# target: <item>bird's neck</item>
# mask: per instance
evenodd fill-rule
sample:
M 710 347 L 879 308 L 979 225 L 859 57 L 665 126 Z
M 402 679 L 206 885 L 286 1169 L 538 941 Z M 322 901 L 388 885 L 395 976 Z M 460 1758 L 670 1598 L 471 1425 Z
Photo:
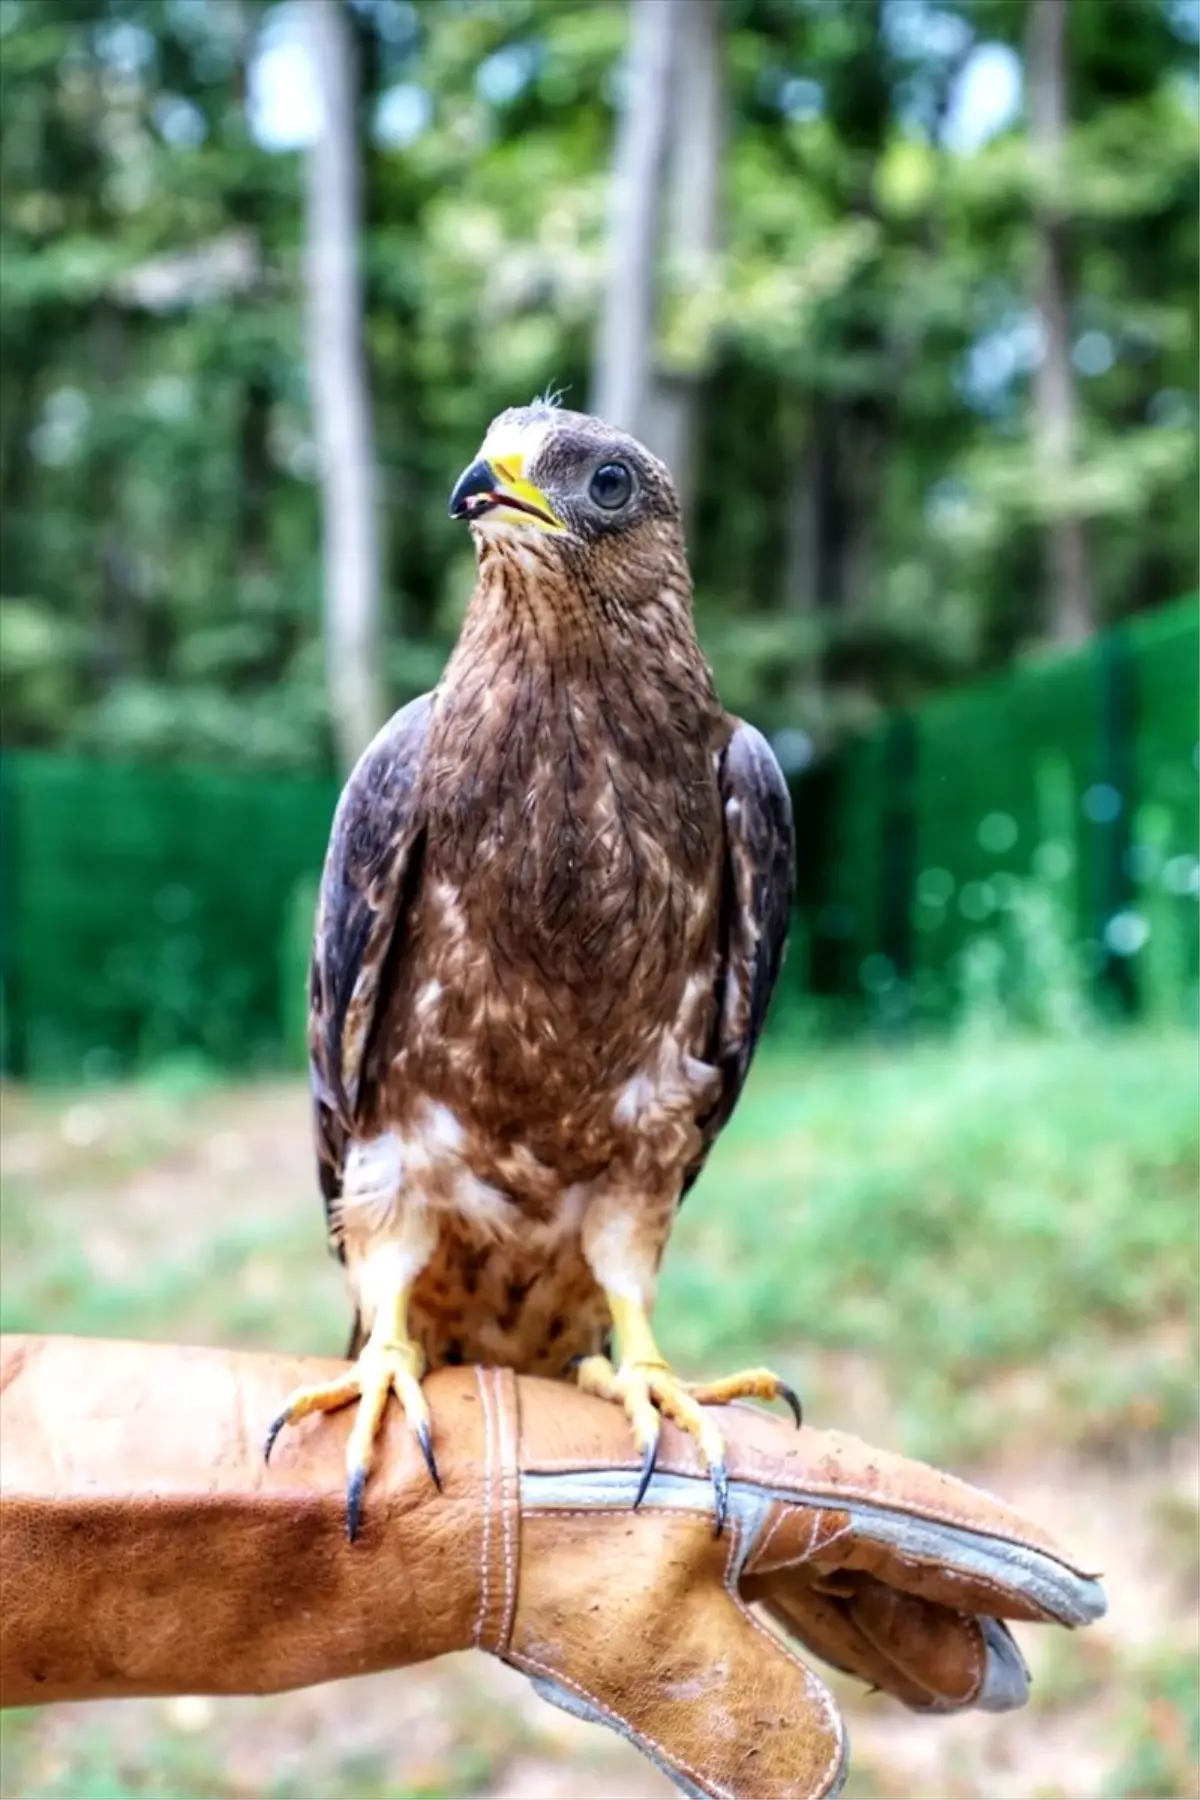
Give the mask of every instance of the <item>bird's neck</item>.
M 550 680 L 594 680 L 613 666 L 633 674 L 642 684 L 662 677 L 687 680 L 699 704 L 715 703 L 710 676 L 695 630 L 690 579 L 683 555 L 662 560 L 649 581 L 631 580 L 626 592 L 583 565 L 569 567 L 552 544 L 525 533 L 512 539 L 493 537 L 480 542 L 478 578 L 443 685 L 452 685 L 473 668 L 542 671 Z
M 681 742 L 702 753 L 721 742 L 727 726 L 695 630 L 686 564 L 676 563 L 635 604 L 614 598 L 578 579 L 565 580 L 561 563 L 531 539 L 529 544 L 486 546 L 480 557 L 479 578 L 456 646 L 439 687 L 439 727 L 449 737 L 466 729 L 477 744 L 495 733 L 508 737 L 515 717 L 529 721 L 530 729 L 552 728 L 556 716 L 590 737 L 595 728 L 607 740 L 614 731 L 633 757 L 654 763 Z

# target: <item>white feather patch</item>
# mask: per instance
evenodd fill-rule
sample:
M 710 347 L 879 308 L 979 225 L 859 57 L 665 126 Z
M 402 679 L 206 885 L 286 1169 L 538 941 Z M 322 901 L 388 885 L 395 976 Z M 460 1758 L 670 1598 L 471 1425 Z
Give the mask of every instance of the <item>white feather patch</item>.
M 474 1174 L 462 1155 L 467 1135 L 457 1115 L 443 1103 L 426 1101 L 405 1133 L 390 1129 L 372 1139 L 351 1141 L 346 1157 L 339 1211 L 348 1231 L 380 1232 L 413 1209 L 456 1214 L 483 1236 L 500 1236 L 515 1230 L 520 1216 L 503 1191 Z

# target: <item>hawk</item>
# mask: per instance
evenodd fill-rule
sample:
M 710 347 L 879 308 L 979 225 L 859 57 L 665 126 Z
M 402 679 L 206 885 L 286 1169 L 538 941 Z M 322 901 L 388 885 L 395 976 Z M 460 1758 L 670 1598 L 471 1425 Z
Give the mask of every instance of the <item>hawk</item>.
M 642 1456 L 641 1500 L 653 1470 L 661 1413 L 698 1439 L 714 1484 L 717 1531 L 727 1511 L 723 1437 L 704 1406 L 742 1397 L 797 1399 L 764 1368 L 698 1386 L 679 1379 L 661 1354 L 650 1325 L 659 1268 L 678 1208 L 740 1097 L 782 961 L 793 893 L 794 843 L 789 792 L 769 745 L 754 727 L 723 712 L 698 641 L 679 508 L 668 470 L 636 440 L 596 419 L 541 401 L 500 414 L 451 496 L 451 515 L 470 524 L 479 579 L 440 685 L 397 712 L 364 753 L 340 795 L 323 873 L 311 966 L 309 1048 L 317 1157 L 331 1240 L 344 1264 L 357 1315 L 346 1376 L 292 1395 L 267 1435 L 308 1414 L 359 1402 L 348 1446 L 347 1532 L 355 1537 L 375 1438 L 390 1394 L 396 1394 L 438 1480 L 421 1380 L 430 1367 L 469 1361 L 570 1379 L 625 1408 Z

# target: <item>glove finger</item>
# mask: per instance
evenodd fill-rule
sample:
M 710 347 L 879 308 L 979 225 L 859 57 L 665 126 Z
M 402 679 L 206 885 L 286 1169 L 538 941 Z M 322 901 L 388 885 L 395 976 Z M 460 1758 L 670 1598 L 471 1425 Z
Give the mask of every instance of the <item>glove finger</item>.
M 924 1516 L 901 1507 L 851 1501 L 805 1505 L 800 1495 L 788 1514 L 781 1508 L 763 1540 L 763 1552 L 749 1560 L 748 1571 L 757 1576 L 790 1565 L 806 1565 L 820 1577 L 842 1571 L 872 1575 L 885 1588 L 897 1589 L 960 1612 L 1074 1626 L 1090 1623 L 1104 1614 L 1107 1604 L 1100 1582 L 1072 1568 L 1045 1543 L 974 1529 L 968 1520 Z
M 914 1710 L 926 1710 L 932 1696 L 902 1668 L 898 1668 L 867 1639 L 842 1600 L 824 1594 L 809 1586 L 765 1580 L 745 1584 L 746 1597 L 757 1601 L 770 1619 L 798 1644 L 832 1668 L 858 1679 L 871 1688 L 883 1690 Z
M 847 1607 L 861 1632 L 898 1673 L 902 1672 L 930 1695 L 929 1705 L 921 1710 L 958 1711 L 977 1706 L 984 1710 L 1009 1710 L 1025 1705 L 1029 1691 L 1029 1671 L 1014 1640 L 1002 1622 L 957 1612 L 917 1596 L 886 1588 L 869 1578 L 862 1579 Z
M 990 1711 L 1012 1710 L 1026 1703 L 1029 1691 L 1029 1671 L 1012 1636 L 999 1620 L 978 1618 L 884 1587 L 864 1576 L 843 1578 L 837 1595 L 778 1575 L 748 1584 L 749 1595 L 760 1600 L 774 1620 L 824 1661 L 892 1695 L 915 1712 L 951 1712 L 975 1707 Z

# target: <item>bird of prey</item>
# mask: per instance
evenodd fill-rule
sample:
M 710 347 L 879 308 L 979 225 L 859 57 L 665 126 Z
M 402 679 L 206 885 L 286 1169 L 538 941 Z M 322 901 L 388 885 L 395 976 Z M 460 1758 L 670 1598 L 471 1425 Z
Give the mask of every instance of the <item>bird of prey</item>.
M 428 1368 L 466 1361 L 567 1378 L 625 1408 L 643 1459 L 640 1500 L 652 1475 L 661 1413 L 698 1439 L 713 1481 L 718 1532 L 727 1508 L 722 1434 L 704 1407 L 746 1395 L 798 1404 L 789 1388 L 765 1368 L 696 1386 L 674 1375 L 650 1327 L 659 1266 L 678 1208 L 739 1098 L 781 964 L 793 892 L 794 846 L 789 792 L 769 745 L 755 728 L 723 712 L 698 642 L 678 502 L 667 468 L 634 439 L 594 418 L 542 401 L 497 416 L 450 502 L 473 536 L 479 579 L 439 687 L 400 710 L 365 751 L 340 796 L 323 871 L 311 964 L 309 1046 L 317 1157 L 331 1240 L 344 1263 L 357 1315 L 345 1378 L 293 1394 L 267 1436 L 307 1414 L 360 1402 L 348 1446 L 347 1532 L 354 1539 L 379 1422 L 394 1391 L 438 1480 L 421 1380 Z

